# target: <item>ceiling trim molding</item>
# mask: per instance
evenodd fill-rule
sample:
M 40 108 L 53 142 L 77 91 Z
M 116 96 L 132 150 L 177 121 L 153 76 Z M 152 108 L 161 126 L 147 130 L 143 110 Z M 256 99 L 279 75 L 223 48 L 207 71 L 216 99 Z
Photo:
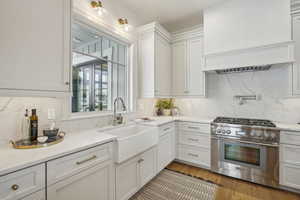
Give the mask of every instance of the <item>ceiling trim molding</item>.
M 199 25 L 186 29 L 181 31 L 173 32 L 172 37 L 172 43 L 184 40 L 192 39 L 193 38 L 202 37 L 204 35 L 203 30 L 203 25 Z
M 143 34 L 149 32 L 155 32 L 162 36 L 165 39 L 170 42 L 172 37 L 171 38 L 171 34 L 161 25 L 157 22 L 153 22 L 142 26 L 138 28 L 138 32 L 139 34 Z
M 300 0 L 291 0 L 291 14 L 299 14 L 300 12 Z

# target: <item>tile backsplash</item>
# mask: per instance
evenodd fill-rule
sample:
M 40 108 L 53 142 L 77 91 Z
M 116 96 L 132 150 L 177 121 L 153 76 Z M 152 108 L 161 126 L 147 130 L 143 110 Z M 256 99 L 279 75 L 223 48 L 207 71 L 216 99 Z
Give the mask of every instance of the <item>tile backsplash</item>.
M 300 122 L 300 98 L 287 98 L 289 94 L 289 71 L 287 66 L 273 66 L 269 71 L 251 72 L 246 73 L 226 74 L 219 75 L 215 73 L 209 73 L 207 76 L 207 98 L 192 98 L 188 99 L 180 98 L 176 99 L 175 103 L 180 109 L 182 115 L 197 117 L 209 117 L 213 118 L 217 116 L 222 116 L 270 119 L 276 121 L 291 123 Z M 140 99 L 138 107 L 140 112 L 146 114 L 146 115 L 153 114 L 154 110 L 155 99 Z M 238 105 L 238 100 L 234 99 L 234 95 L 259 95 L 262 99 L 249 101 L 242 105 Z

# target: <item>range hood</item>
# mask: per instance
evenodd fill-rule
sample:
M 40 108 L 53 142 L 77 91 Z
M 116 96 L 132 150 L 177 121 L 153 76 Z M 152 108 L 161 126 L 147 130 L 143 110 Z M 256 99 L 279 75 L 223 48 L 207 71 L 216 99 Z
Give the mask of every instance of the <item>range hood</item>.
M 249 1 L 239 0 L 228 0 L 204 10 L 204 43 L 205 71 L 225 70 L 253 66 L 269 66 L 274 64 L 289 63 L 294 62 L 294 43 L 291 41 L 290 0 L 253 0 Z

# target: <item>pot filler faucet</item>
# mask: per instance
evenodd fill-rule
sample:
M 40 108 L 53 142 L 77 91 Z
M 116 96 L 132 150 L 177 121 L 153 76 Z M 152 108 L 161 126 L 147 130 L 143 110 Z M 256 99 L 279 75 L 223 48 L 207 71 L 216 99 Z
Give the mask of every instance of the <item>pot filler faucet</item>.
M 114 101 L 114 105 L 113 110 L 114 113 L 113 118 L 113 125 L 115 126 L 123 123 L 123 117 L 121 113 L 118 113 L 117 115 L 117 102 L 120 101 L 122 105 L 122 110 L 125 111 L 126 111 L 126 106 L 123 99 L 121 97 L 117 97 Z

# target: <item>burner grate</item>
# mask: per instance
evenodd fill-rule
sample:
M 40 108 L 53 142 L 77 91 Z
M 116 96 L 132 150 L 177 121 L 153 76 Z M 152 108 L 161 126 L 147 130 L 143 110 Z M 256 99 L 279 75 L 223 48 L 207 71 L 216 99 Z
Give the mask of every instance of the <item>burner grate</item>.
M 255 126 L 272 127 L 276 127 L 276 125 L 269 120 L 256 119 L 238 118 L 222 117 L 218 117 L 212 122 L 217 123 L 222 123 L 233 124 L 242 125 Z

